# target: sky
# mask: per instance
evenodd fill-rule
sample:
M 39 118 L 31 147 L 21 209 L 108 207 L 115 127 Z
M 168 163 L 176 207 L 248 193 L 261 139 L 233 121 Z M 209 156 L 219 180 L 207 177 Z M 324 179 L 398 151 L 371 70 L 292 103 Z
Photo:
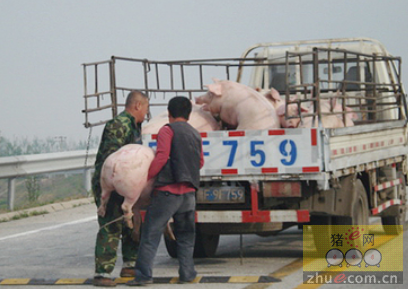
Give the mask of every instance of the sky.
M 254 44 L 265 42 L 352 37 L 369 37 L 381 41 L 392 55 L 403 57 L 403 83 L 408 81 L 408 38 L 405 33 L 408 26 L 408 1 L 404 0 L 203 0 L 110 0 L 0 0 L 0 136 L 10 139 L 21 138 L 34 138 L 63 137 L 73 141 L 87 140 L 90 131 L 84 127 L 84 92 L 83 73 L 81 64 L 108 59 L 113 55 L 156 60 L 171 60 L 205 58 L 227 58 L 240 57 L 243 51 Z M 99 126 L 92 130 L 92 136 L 99 136 L 103 129 Z

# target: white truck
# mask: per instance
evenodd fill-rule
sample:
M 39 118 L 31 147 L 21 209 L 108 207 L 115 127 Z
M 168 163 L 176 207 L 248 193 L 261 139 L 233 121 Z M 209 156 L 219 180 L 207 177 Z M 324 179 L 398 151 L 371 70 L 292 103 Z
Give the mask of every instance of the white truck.
M 150 97 L 152 115 L 165 109 L 168 100 L 175 95 L 185 95 L 192 99 L 206 91 L 205 84 L 211 83 L 212 77 L 237 81 L 265 92 L 274 87 L 290 103 L 310 107 L 309 114 L 300 114 L 299 118 L 312 117 L 317 121 L 317 127 L 243 131 L 225 130 L 202 133 L 205 161 L 205 165 L 201 171 L 201 186 L 197 193 L 197 232 L 195 257 L 211 257 L 216 253 L 220 234 L 257 234 L 263 236 L 274 234 L 293 225 L 312 224 L 367 224 L 370 216 L 380 216 L 383 225 L 404 224 L 406 211 L 407 149 L 407 109 L 405 92 L 401 83 L 401 59 L 390 55 L 379 41 L 363 38 L 299 41 L 257 44 L 246 50 L 240 58 L 167 61 L 157 61 L 112 56 L 111 60 L 84 64 L 85 102 L 85 127 L 102 124 L 117 114 L 127 92 L 134 89 L 146 92 Z M 344 120 L 350 110 L 358 116 L 353 126 L 338 128 L 326 128 L 322 126 L 321 118 L 332 113 Z M 334 97 L 343 109 L 339 111 L 322 112 L 320 102 Z M 172 257 L 176 256 L 175 243 L 166 239 L 167 250 Z M 155 135 L 145 135 L 144 144 L 155 146 Z M 101 121 L 91 122 L 99 113 Z

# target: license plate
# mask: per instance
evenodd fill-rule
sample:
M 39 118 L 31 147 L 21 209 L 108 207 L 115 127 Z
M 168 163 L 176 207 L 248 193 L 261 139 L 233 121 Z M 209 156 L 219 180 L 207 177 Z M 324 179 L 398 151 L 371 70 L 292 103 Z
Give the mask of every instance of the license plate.
M 197 192 L 197 203 L 245 203 L 245 189 L 242 187 L 208 187 L 206 188 L 200 188 Z

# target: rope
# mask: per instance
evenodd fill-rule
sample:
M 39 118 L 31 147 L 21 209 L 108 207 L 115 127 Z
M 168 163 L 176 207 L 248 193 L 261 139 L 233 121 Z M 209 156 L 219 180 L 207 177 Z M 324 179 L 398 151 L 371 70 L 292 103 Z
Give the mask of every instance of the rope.
M 123 215 L 122 216 L 116 219 L 113 219 L 115 220 L 109 222 L 102 226 L 101 226 L 99 230 L 100 230 L 116 222 L 120 221 L 126 217 Z
M 133 214 L 129 213 L 131 214 L 125 215 L 120 216 L 122 217 L 118 217 L 118 218 L 111 221 L 102 226 L 101 226 L 99 230 L 100 230 L 114 223 L 122 220 L 128 218 L 128 219 L 132 218 Z

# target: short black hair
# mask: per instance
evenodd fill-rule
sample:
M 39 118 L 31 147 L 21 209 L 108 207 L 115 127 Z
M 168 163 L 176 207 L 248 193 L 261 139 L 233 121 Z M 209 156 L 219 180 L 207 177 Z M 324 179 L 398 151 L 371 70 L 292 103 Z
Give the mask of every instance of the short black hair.
M 187 97 L 181 96 L 175 96 L 169 101 L 168 105 L 168 109 L 169 113 L 173 118 L 182 117 L 187 120 L 189 119 L 190 114 L 192 110 L 192 106 L 191 102 Z

